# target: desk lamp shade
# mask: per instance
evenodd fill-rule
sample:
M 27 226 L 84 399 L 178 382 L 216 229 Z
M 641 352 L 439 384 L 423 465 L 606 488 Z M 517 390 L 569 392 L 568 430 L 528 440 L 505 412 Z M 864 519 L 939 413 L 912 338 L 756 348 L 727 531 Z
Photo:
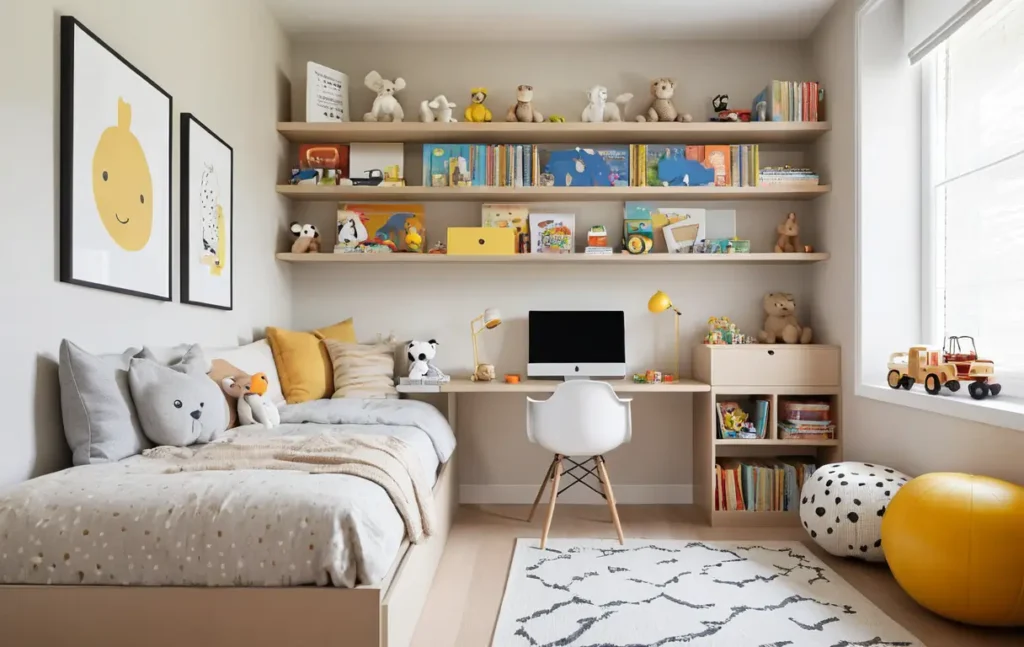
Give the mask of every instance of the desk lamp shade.
M 499 310 L 495 308 L 488 308 L 483 315 L 483 320 L 484 326 L 488 329 L 493 329 L 501 324 L 501 315 Z
M 679 379 L 679 320 L 681 316 L 681 312 L 672 304 L 671 300 L 667 294 L 659 290 L 649 299 L 648 304 L 649 311 L 656 314 L 670 310 L 674 312 L 676 316 L 674 323 L 674 348 L 675 352 L 674 356 L 675 378 Z
M 487 308 L 483 314 L 475 318 L 471 322 L 471 335 L 473 348 L 474 366 L 474 375 L 480 365 L 477 336 L 486 329 L 493 329 L 497 327 L 501 324 L 501 315 L 499 310 L 495 308 Z M 477 326 L 478 322 L 480 325 L 479 329 Z

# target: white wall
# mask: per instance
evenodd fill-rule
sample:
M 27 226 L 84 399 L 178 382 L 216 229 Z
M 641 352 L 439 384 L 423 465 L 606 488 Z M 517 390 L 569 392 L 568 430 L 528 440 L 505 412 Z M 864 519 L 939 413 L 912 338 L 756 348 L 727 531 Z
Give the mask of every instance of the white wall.
M 291 316 L 289 273 L 271 260 L 282 238 L 286 206 L 275 194 L 274 185 L 286 164 L 284 146 L 275 131 L 275 121 L 287 117 L 289 63 L 287 40 L 262 3 L 234 0 L 165 2 L 158 0 L 74 0 L 6 2 L 0 4 L 0 191 L 4 236 L 0 236 L 2 327 L 0 350 L 0 406 L 4 419 L 0 457 L 0 486 L 63 467 L 70 460 L 61 428 L 55 357 L 61 338 L 67 337 L 93 352 L 111 352 L 142 343 L 158 345 L 195 341 L 211 345 L 230 345 L 253 338 L 266 325 L 290 323 Z M 59 16 L 73 15 L 174 97 L 173 258 L 178 257 L 178 111 L 190 111 L 234 147 L 235 309 L 231 312 L 147 300 L 58 283 Z M 178 293 L 178 260 L 173 263 L 175 299 Z
M 481 352 L 500 372 L 525 372 L 527 345 L 526 316 L 530 309 L 621 309 L 626 312 L 628 368 L 671 368 L 672 317 L 656 317 L 645 310 L 648 297 L 659 288 L 669 293 L 682 310 L 683 374 L 689 374 L 690 347 L 697 343 L 710 315 L 729 315 L 747 332 L 756 332 L 761 326 L 761 297 L 766 290 L 791 290 L 804 305 L 809 302 L 811 275 L 807 267 L 710 267 L 642 266 L 532 267 L 459 265 L 414 268 L 399 266 L 294 268 L 294 315 L 298 327 L 315 327 L 353 314 L 360 338 L 393 331 L 401 338 L 436 338 L 441 342 L 439 366 L 453 372 L 469 373 L 473 361 L 467 322 L 488 306 L 500 307 L 506 322 L 481 336 Z M 361 115 L 372 105 L 373 94 L 362 85 L 363 76 L 374 68 L 387 78 L 404 77 L 409 87 L 399 95 L 407 114 L 415 115 L 420 100 L 443 92 L 463 109 L 471 87 L 484 84 L 491 90 L 487 104 L 497 116 L 512 103 L 516 84 L 533 84 L 538 109 L 577 120 L 585 104 L 584 91 L 594 84 L 606 84 L 613 95 L 627 90 L 636 94 L 629 116 L 646 107 L 650 78 L 673 75 L 678 81 L 678 106 L 706 120 L 712 95 L 729 92 L 734 106 L 746 107 L 770 79 L 803 79 L 810 64 L 804 42 L 730 42 L 530 46 L 511 53 L 508 45 L 479 45 L 445 65 L 446 48 L 437 44 L 374 45 L 296 42 L 293 47 L 293 113 L 304 116 L 304 69 L 309 59 L 342 70 L 350 76 L 352 114 Z M 464 500 L 531 501 L 550 459 L 525 440 L 525 400 L 520 396 L 463 397 L 459 432 Z M 634 441 L 608 457 L 618 500 L 625 501 L 686 498 L 692 478 L 691 397 L 650 395 L 634 400 Z M 737 209 L 739 236 L 751 239 L 756 251 L 769 251 L 776 241 L 775 227 L 791 209 L 800 215 L 808 242 L 815 243 L 814 203 L 747 202 L 690 206 Z M 477 203 L 427 203 L 427 226 L 430 242 L 443 238 L 447 225 L 478 226 L 481 212 Z M 623 204 L 619 202 L 547 205 L 577 214 L 578 243 L 591 224 L 605 224 L 612 238 L 620 237 Z M 331 243 L 335 206 L 326 204 L 294 205 L 294 217 L 317 224 Z M 768 161 L 802 162 L 803 148 L 766 151 Z M 407 148 L 407 179 L 419 184 L 419 147 Z
M 1024 484 L 1024 433 L 965 421 L 854 396 L 855 308 L 855 250 L 856 224 L 854 170 L 855 133 L 854 110 L 855 59 L 854 34 L 857 0 L 840 0 L 818 27 L 812 38 L 815 74 L 828 90 L 828 102 L 833 131 L 818 144 L 817 165 L 832 178 L 833 192 L 819 200 L 818 238 L 833 254 L 832 260 L 815 272 L 813 319 L 829 341 L 843 345 L 844 416 L 845 430 L 845 458 L 883 463 L 912 474 L 934 471 L 962 471 L 980 473 Z M 873 240 L 862 243 L 879 245 L 878 263 L 885 261 L 885 241 Z

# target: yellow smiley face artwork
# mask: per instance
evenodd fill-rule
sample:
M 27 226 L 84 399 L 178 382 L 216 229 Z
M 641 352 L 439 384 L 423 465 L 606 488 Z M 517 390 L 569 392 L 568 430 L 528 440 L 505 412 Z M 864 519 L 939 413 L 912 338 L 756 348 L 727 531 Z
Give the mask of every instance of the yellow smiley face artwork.
M 101 135 L 93 156 L 92 174 L 93 192 L 100 219 L 112 239 L 125 251 L 139 251 L 145 247 L 151 236 L 153 216 L 153 202 L 152 181 L 149 166 L 143 149 L 135 135 L 130 131 L 131 119 L 131 106 L 119 97 L 117 108 L 117 125 L 108 127 Z

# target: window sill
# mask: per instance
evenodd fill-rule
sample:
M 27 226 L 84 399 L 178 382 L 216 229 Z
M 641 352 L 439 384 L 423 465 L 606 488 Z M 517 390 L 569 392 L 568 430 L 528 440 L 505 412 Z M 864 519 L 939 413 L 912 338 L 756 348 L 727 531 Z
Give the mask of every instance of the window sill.
M 929 395 L 916 388 L 910 391 L 890 389 L 887 385 L 869 384 L 858 384 L 855 390 L 855 395 L 892 404 L 1004 428 L 1024 431 L 1024 398 L 1001 394 L 997 397 L 975 402 L 963 391 L 955 395 L 944 391 L 937 395 Z

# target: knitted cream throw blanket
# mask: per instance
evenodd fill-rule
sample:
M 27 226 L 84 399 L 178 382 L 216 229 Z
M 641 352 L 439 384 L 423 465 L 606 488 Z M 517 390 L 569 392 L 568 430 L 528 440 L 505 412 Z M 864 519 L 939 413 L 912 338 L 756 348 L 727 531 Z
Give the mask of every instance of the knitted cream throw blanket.
M 435 520 L 432 494 L 418 459 L 408 444 L 397 438 L 326 431 L 314 436 L 276 436 L 268 438 L 234 437 L 208 444 L 189 447 L 160 446 L 143 452 L 145 456 L 174 463 L 167 473 L 219 470 L 239 470 L 256 469 L 304 471 L 311 474 L 347 474 L 367 479 L 381 486 L 388 494 L 405 523 L 408 537 L 413 544 L 434 533 Z

